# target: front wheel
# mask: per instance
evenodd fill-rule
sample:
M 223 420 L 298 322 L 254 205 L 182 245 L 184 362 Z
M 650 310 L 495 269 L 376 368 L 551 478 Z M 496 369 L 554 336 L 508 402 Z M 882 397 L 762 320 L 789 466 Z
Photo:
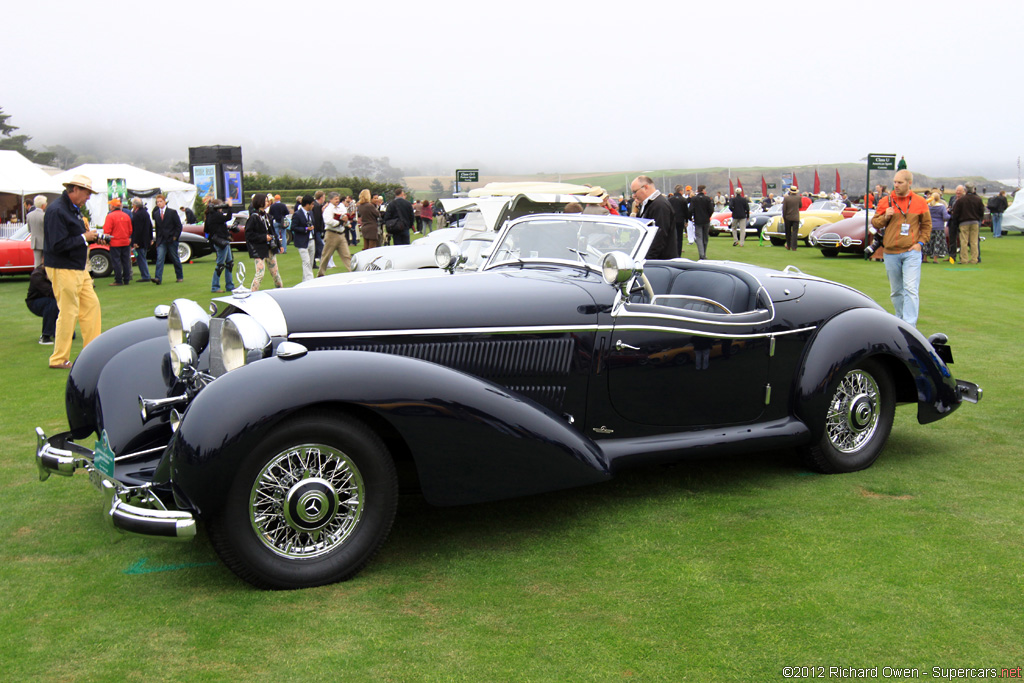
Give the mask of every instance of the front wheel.
M 830 398 L 823 417 L 824 429 L 821 439 L 803 453 L 807 466 L 824 473 L 845 473 L 867 468 L 877 459 L 887 440 L 893 424 L 895 408 L 895 393 L 892 381 L 885 369 L 877 363 L 869 360 L 844 374 L 830 386 Z
M 829 258 L 837 257 L 839 252 L 838 249 L 830 248 L 823 248 L 819 251 L 821 251 L 822 255 Z
M 363 423 L 348 416 L 322 413 L 287 422 L 245 459 L 229 489 L 222 511 L 210 521 L 209 534 L 215 550 L 228 567 L 240 577 L 259 588 L 294 589 L 333 583 L 351 578 L 370 560 L 389 534 L 397 508 L 398 492 L 395 465 L 380 438 Z
M 773 237 L 769 237 L 770 243 L 774 246 L 784 246 L 786 242 L 784 238 Z

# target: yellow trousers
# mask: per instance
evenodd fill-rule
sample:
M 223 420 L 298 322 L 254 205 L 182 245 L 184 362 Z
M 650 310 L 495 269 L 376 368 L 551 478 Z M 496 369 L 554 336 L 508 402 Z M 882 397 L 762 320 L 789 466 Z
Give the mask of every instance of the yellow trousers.
M 83 339 L 83 347 L 87 345 L 101 333 L 101 312 L 100 303 L 93 287 L 92 279 L 88 270 L 59 269 L 47 267 L 46 272 L 51 282 L 54 294 L 59 310 L 55 331 L 54 350 L 49 359 L 49 365 L 54 366 L 70 360 L 71 348 L 76 322 L 80 323 Z

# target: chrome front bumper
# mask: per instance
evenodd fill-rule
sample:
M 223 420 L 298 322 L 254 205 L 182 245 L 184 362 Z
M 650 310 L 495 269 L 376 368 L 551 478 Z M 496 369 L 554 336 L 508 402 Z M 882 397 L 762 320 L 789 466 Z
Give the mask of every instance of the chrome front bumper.
M 963 380 L 957 379 L 956 384 L 962 400 L 976 404 L 982 399 L 983 391 L 977 384 Z
M 58 434 L 48 439 L 42 429 L 36 427 L 37 447 L 35 459 L 39 472 L 40 481 L 44 481 L 52 474 L 71 477 L 80 467 L 88 472 L 90 480 L 110 501 L 107 515 L 114 528 L 122 532 L 172 540 L 191 540 L 196 534 L 196 521 L 191 513 L 167 509 L 149 485 L 137 486 L 128 486 L 104 474 L 97 469 L 94 462 L 94 451 L 73 442 L 69 432 Z

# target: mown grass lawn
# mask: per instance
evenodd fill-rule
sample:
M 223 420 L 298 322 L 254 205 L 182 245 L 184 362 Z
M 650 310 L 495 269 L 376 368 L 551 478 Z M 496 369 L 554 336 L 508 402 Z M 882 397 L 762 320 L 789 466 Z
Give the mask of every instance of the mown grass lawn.
M 373 563 L 348 583 L 295 592 L 256 592 L 220 565 L 202 530 L 195 543 L 179 545 L 115 535 L 103 519 L 101 498 L 83 476 L 38 481 L 32 457 L 36 424 L 51 433 L 64 429 L 64 374 L 45 369 L 51 347 L 38 346 L 39 322 L 24 306 L 27 277 L 0 279 L 0 318 L 3 322 L 0 429 L 0 676 L 5 680 L 119 681 L 335 678 L 356 681 L 781 680 L 784 666 L 865 667 L 968 667 L 1015 667 L 1024 663 L 1024 482 L 1021 461 L 1021 367 L 1017 354 L 1022 326 L 1024 235 L 984 243 L 981 267 L 923 266 L 921 330 L 949 334 L 957 375 L 983 385 L 985 399 L 933 425 L 919 426 L 912 408 L 900 408 L 889 446 L 874 468 L 850 475 L 818 476 L 800 467 L 793 452 L 769 452 L 633 472 L 605 485 L 513 501 L 451 509 L 433 509 L 416 497 L 403 498 L 393 534 Z M 776 267 L 789 265 L 857 287 L 891 309 L 883 266 L 853 258 L 826 259 L 810 248 L 793 253 L 750 243 L 741 250 L 722 237 L 712 239 L 709 254 Z M 155 305 L 183 296 L 206 302 L 214 260 L 208 256 L 185 266 L 185 283 L 114 288 L 98 280 L 105 328 L 149 314 Z M 282 256 L 285 283 L 299 280 L 298 255 Z M 273 387 L 256 387 L 252 400 L 270 399 Z M 357 297 L 338 305 L 359 307 Z

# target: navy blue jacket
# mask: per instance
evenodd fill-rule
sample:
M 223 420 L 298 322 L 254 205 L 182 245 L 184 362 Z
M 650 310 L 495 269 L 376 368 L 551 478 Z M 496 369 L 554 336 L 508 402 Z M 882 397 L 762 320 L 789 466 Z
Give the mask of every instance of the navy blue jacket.
M 153 226 L 149 215 L 144 207 L 141 207 L 132 211 L 131 215 L 132 229 L 132 244 L 136 245 L 143 250 L 148 250 L 153 240 Z
M 177 242 L 182 231 L 182 226 L 180 218 L 176 211 L 166 206 L 163 219 L 160 218 L 160 208 L 154 208 L 152 215 L 155 229 L 156 241 L 157 246 L 164 243 L 172 243 Z
M 66 190 L 55 202 L 49 206 L 44 214 L 44 267 L 78 270 L 85 270 L 88 256 L 88 246 L 83 236 L 87 230 L 78 208 L 71 201 Z
M 301 207 L 293 213 L 291 220 L 290 229 L 292 232 L 293 242 L 296 247 L 300 249 L 304 249 L 308 247 L 310 236 L 314 226 L 312 214 L 316 211 L 310 211 L 311 215 L 307 221 L 305 210 Z

